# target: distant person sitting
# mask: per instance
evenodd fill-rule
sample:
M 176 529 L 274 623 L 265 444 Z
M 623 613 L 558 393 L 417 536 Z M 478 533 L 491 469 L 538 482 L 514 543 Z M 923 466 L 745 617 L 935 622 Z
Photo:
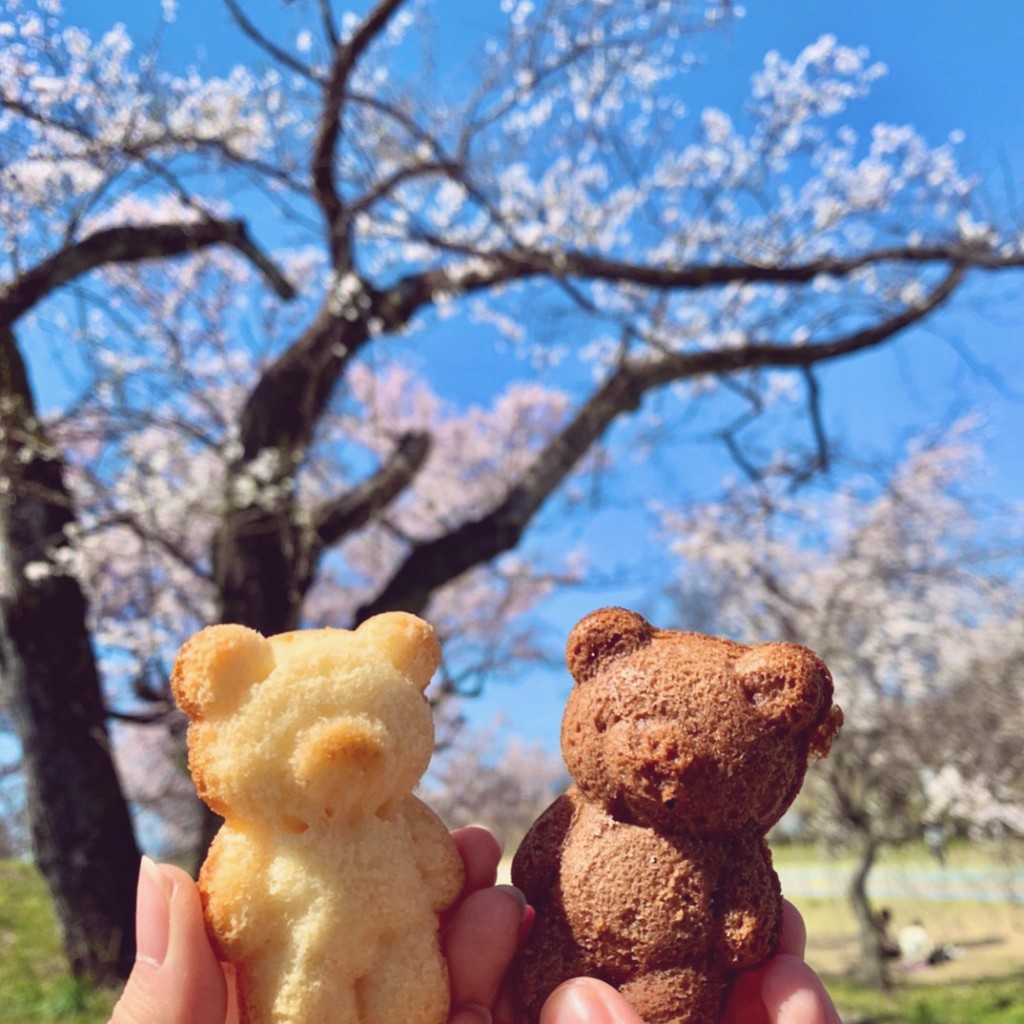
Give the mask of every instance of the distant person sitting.
M 887 907 L 882 907 L 874 918 L 873 922 L 877 937 L 878 945 L 885 959 L 895 959 L 900 957 L 900 949 L 897 942 L 893 939 L 889 931 L 891 924 L 891 910 Z
M 917 920 L 900 930 L 897 940 L 900 960 L 903 966 L 910 969 L 936 965 L 959 957 L 962 953 L 954 946 L 938 946 L 928 933 L 921 921 Z
M 936 951 L 935 945 L 921 921 L 917 920 L 899 930 L 897 940 L 900 962 L 907 967 L 922 967 L 930 964 Z

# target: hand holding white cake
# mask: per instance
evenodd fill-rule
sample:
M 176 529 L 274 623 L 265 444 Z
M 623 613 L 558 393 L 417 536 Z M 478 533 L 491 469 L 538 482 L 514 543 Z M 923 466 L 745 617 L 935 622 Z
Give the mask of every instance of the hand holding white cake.
M 189 765 L 200 796 L 225 819 L 198 878 L 207 923 L 217 955 L 235 966 L 241 1024 L 438 1024 L 448 1018 L 448 980 L 438 938 L 438 914 L 450 906 L 463 888 L 463 865 L 444 825 L 412 792 L 431 759 L 434 742 L 433 719 L 424 691 L 440 661 L 440 648 L 431 626 L 415 616 L 398 612 L 378 615 L 354 630 L 320 629 L 289 632 L 267 638 L 241 625 L 216 625 L 201 631 L 182 648 L 171 679 L 175 699 L 189 716 Z

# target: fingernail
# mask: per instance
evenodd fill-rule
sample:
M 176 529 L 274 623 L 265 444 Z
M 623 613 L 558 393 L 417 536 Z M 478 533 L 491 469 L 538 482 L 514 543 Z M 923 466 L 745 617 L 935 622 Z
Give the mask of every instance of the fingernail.
M 519 906 L 521 915 L 525 914 L 527 907 L 527 901 L 525 895 L 521 890 L 514 886 L 509 884 L 500 884 L 495 886 L 495 889 L 505 893 L 515 900 Z
M 563 984 L 552 993 L 542 1009 L 540 1024 L 615 1024 L 617 1017 L 611 1010 L 594 985 L 587 979 L 573 979 Z
M 449 1024 L 492 1024 L 492 1013 L 487 1007 L 477 1004 L 467 1004 L 454 1013 L 450 1019 Z
M 504 853 L 505 842 L 503 837 L 495 832 L 492 827 L 484 823 L 474 822 L 464 827 L 466 828 L 476 830 L 487 833 L 494 841 L 497 844 L 500 854 Z
M 167 953 L 170 921 L 170 902 L 174 889 L 174 883 L 165 877 L 158 867 L 150 858 L 143 856 L 140 867 L 137 891 L 136 920 L 136 959 L 156 967 L 161 966 Z

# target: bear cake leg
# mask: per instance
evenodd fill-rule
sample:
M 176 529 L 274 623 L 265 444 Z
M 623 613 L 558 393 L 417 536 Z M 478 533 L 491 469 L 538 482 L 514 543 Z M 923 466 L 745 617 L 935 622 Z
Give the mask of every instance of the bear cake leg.
M 401 1022 L 407 1019 L 410 1006 L 416 1006 L 418 1011 L 442 1020 L 447 1011 L 447 978 L 440 970 L 437 962 L 417 939 L 415 933 L 400 932 L 393 935 L 383 945 L 375 957 L 373 972 L 360 979 L 358 993 L 360 1020 Z
M 647 1024 L 716 1024 L 720 1015 L 726 991 L 725 982 L 720 973 L 706 967 L 695 966 L 654 971 L 635 977 L 621 986 L 620 991 Z

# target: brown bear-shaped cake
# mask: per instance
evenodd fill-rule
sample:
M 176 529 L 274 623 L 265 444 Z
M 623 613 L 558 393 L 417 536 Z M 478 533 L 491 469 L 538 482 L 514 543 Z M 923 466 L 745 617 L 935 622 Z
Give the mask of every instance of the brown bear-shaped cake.
M 648 1024 L 711 1024 L 719 1018 L 731 977 L 771 957 L 779 941 L 781 892 L 765 837 L 798 793 L 811 755 L 825 756 L 842 721 L 828 668 L 810 650 L 787 642 L 749 646 L 693 633 L 657 629 L 636 613 L 609 607 L 588 615 L 571 631 L 565 658 L 575 682 L 563 717 L 562 752 L 575 784 L 541 816 L 519 846 L 511 876 L 536 911 L 536 923 L 517 966 L 516 986 L 524 1014 L 536 1022 L 545 999 L 559 983 L 576 976 L 594 976 L 617 986 Z

